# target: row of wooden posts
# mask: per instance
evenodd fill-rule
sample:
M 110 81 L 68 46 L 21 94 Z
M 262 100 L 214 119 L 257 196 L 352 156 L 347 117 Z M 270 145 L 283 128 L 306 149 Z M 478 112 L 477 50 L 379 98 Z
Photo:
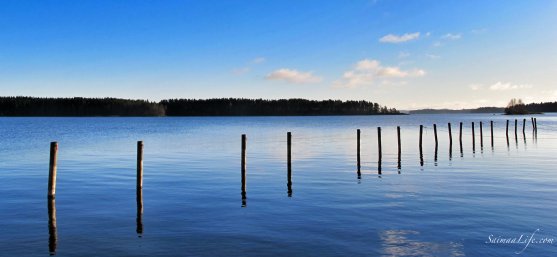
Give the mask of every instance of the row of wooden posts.
M 50 149 L 49 177 L 48 186 L 48 199 L 55 199 L 56 188 L 57 166 L 57 162 L 58 142 L 51 142 Z M 144 146 L 143 141 L 137 141 L 137 182 L 136 186 L 138 190 L 140 196 L 143 185 L 143 152 Z M 242 192 L 242 197 L 245 198 L 246 170 L 246 159 L 247 137 L 244 133 L 241 138 L 241 170 Z M 291 132 L 287 132 L 287 172 L 289 191 L 291 194 L 291 156 L 292 152 L 291 150 L 292 136 Z M 378 153 L 379 167 L 381 164 L 382 156 L 381 127 L 377 127 L 378 139 Z M 400 168 L 401 158 L 401 139 L 400 126 L 397 126 L 398 152 L 398 168 Z M 360 160 L 360 129 L 357 129 L 357 167 L 359 171 L 361 167 Z M 420 152 L 422 152 L 423 134 L 423 125 L 419 126 L 419 144 Z M 433 124 L 435 147 L 438 148 L 438 142 L 437 125 Z M 479 122 L 480 136 L 480 144 L 483 148 L 483 123 Z M 462 148 L 463 123 L 460 122 L 459 137 L 459 141 Z M 494 146 L 493 121 L 490 121 L 491 141 L 491 145 Z M 448 123 L 449 144 L 452 148 L 452 140 L 451 123 Z M 537 135 L 537 122 L 536 118 L 532 118 L 533 133 Z M 473 146 L 475 146 L 475 123 L 472 121 L 472 138 Z M 509 119 L 506 122 L 506 132 L 507 144 L 509 141 Z M 518 136 L 517 130 L 518 122 L 515 118 L 514 135 L 517 140 Z M 523 118 L 522 131 L 525 137 L 526 119 Z
M 58 142 L 51 142 L 50 147 L 49 177 L 48 184 L 49 239 L 49 249 L 52 255 L 56 251 L 57 239 L 55 198 L 56 190 L 57 164 Z M 141 236 L 143 229 L 142 217 L 143 213 L 143 198 L 142 194 L 143 182 L 143 154 L 144 146 L 143 141 L 137 141 L 137 168 L 136 179 L 137 207 L 136 232 Z M 247 136 L 242 133 L 241 140 L 241 184 L 242 206 L 246 206 L 247 191 L 246 186 L 246 173 L 247 159 L 246 155 L 247 143 Z M 292 136 L 291 132 L 287 132 L 287 193 L 290 198 L 292 195 L 292 167 L 291 162 L 292 158 Z M 381 174 L 382 154 L 381 127 L 377 127 L 378 143 L 378 173 Z M 361 166 L 360 145 L 361 131 L 357 128 L 357 169 L 358 179 L 361 175 Z M 397 126 L 398 163 L 397 167 L 400 173 L 401 165 L 401 133 L 400 126 Z M 422 151 L 423 135 L 423 130 L 424 126 L 420 124 L 419 131 L 419 141 L 420 163 L 423 167 L 423 155 Z M 437 159 L 438 138 L 437 129 L 437 124 L 433 124 L 435 147 L 435 159 Z M 464 123 L 460 122 L 459 135 L 460 150 L 462 155 L 462 146 L 463 124 Z M 449 145 L 451 149 L 449 153 L 452 154 L 452 138 L 451 123 L 448 123 Z M 536 118 L 531 118 L 533 131 L 534 135 L 537 136 L 537 122 Z M 514 120 L 514 130 L 515 140 L 518 140 L 518 119 Z M 480 136 L 480 144 L 483 148 L 483 123 L 479 122 Z M 472 121 L 472 140 L 473 148 L 475 148 L 475 123 Z M 494 143 L 493 121 L 490 121 L 491 141 L 492 148 Z M 506 134 L 507 146 L 509 143 L 509 120 L 506 120 Z M 526 119 L 523 119 L 522 130 L 525 139 L 526 137 Z

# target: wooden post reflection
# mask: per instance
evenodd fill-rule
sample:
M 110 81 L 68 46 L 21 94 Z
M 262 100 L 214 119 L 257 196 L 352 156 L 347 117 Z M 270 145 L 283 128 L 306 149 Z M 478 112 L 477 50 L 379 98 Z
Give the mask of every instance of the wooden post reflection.
M 48 211 L 49 219 L 48 223 L 49 235 L 49 243 L 48 241 L 50 255 L 54 255 L 56 254 L 57 242 L 57 229 L 56 212 L 56 208 L 55 199 L 53 198 L 49 198 L 48 201 Z
M 242 139 L 241 144 L 241 187 L 242 203 L 242 207 L 246 207 L 246 156 L 246 152 L 247 138 L 245 134 L 242 134 L 241 139 Z
M 137 187 L 136 192 L 137 214 L 136 217 L 136 232 L 140 238 L 141 236 L 142 238 L 143 230 L 143 224 L 142 220 L 143 212 L 143 202 L 142 189 Z
M 291 175 L 292 177 L 291 155 L 291 141 L 292 137 L 291 132 L 287 132 L 287 193 L 288 197 L 291 197 L 292 195 L 292 180 Z

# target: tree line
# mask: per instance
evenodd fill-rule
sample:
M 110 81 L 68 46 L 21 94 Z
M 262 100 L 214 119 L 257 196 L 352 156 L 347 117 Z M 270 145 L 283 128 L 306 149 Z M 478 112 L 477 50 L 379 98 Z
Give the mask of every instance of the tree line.
M 163 100 L 159 102 L 152 102 L 144 100 L 135 100 L 112 98 L 48 98 L 26 97 L 0 97 L 0 116 L 239 116 L 274 115 L 278 116 L 293 115 L 364 115 L 387 114 L 400 114 L 396 109 L 387 107 L 368 101 L 350 101 L 330 100 L 318 101 L 302 99 L 283 99 L 277 100 L 232 98 L 210 99 L 177 99 Z

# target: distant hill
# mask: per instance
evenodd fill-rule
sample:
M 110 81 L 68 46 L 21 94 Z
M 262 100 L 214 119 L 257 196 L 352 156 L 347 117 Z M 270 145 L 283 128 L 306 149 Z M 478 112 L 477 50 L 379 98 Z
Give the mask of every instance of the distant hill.
M 481 108 L 455 110 L 451 109 L 425 109 L 413 110 L 407 112 L 410 114 L 439 114 L 462 113 L 498 113 L 505 114 L 505 107 L 479 107 Z M 540 103 L 534 103 L 526 104 L 525 107 L 528 112 L 532 113 L 553 112 L 557 112 L 557 102 L 542 102 Z
M 376 115 L 401 114 L 396 109 L 387 107 L 368 101 L 351 101 L 329 100 L 318 101 L 302 99 L 282 99 L 278 100 L 229 98 L 213 99 L 177 99 L 163 100 L 157 103 L 143 100 L 135 100 L 111 98 L 47 98 L 25 97 L 0 97 L 0 116 L 285 116 L 308 115 Z
M 505 108 L 501 107 L 479 107 L 481 108 L 469 109 L 462 109 L 458 110 L 446 109 L 426 109 L 414 110 L 408 112 L 411 114 L 434 114 L 455 113 L 503 113 Z

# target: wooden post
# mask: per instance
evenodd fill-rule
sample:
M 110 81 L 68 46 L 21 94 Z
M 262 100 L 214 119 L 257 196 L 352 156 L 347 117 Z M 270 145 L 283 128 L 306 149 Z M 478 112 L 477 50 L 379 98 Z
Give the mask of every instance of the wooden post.
M 534 122 L 534 118 L 532 117 L 531 116 L 532 129 L 535 130 Z
M 491 137 L 490 135 L 491 141 L 491 145 L 493 149 L 494 146 L 494 140 L 493 125 L 493 121 L 490 121 L 490 125 Z
M 517 134 L 517 125 L 518 123 L 516 118 L 515 120 L 514 124 L 515 138 L 516 142 L 518 137 Z
M 360 174 L 361 165 L 360 148 L 360 141 L 361 135 L 360 137 L 361 132 L 360 129 L 357 129 L 357 166 L 358 174 Z
M 448 123 L 448 128 L 449 138 L 449 142 L 452 149 L 452 134 L 451 127 L 451 123 Z
M 49 170 L 48 191 L 48 198 L 50 199 L 54 199 L 55 197 L 56 189 L 57 167 L 57 159 L 58 143 L 56 142 L 51 142 L 50 147 L 50 155 Z
M 241 139 L 241 188 L 242 202 L 242 206 L 245 206 L 246 192 L 246 151 L 247 139 L 245 134 L 242 134 Z
M 420 125 L 419 140 L 419 147 L 422 148 L 422 141 L 423 129 L 423 125 Z
M 420 158 L 420 164 L 422 167 L 424 163 L 423 159 L 423 155 L 422 140 L 423 129 L 423 125 L 420 125 L 420 131 L 419 142 Z
M 483 147 L 483 123 L 484 122 L 480 121 L 480 145 L 482 149 Z
M 380 162 L 382 159 L 382 151 L 381 134 L 381 127 L 377 127 L 378 139 L 378 156 Z
M 523 130 L 522 128 L 523 134 L 524 139 L 526 137 L 525 133 L 526 119 L 523 119 Z
M 507 118 L 506 123 L 506 135 L 507 145 L 509 145 L 509 121 Z
M 537 133 L 537 118 L 534 118 L 534 124 L 536 135 Z
M 136 184 L 137 189 L 142 189 L 143 185 L 143 147 L 144 149 L 143 141 L 138 141 L 137 144 L 137 178 L 136 176 L 137 186 Z
M 462 144 L 462 140 L 463 124 L 464 123 L 460 122 L 459 135 L 459 140 L 461 146 Z
M 48 219 L 49 239 L 49 244 L 48 242 L 50 255 L 54 255 L 56 254 L 57 242 L 57 229 L 56 208 L 55 199 L 53 198 L 49 198 L 48 201 L 48 213 L 49 221 Z
M 397 131 L 398 147 L 398 169 L 401 169 L 401 139 L 400 126 L 397 126 Z
M 292 182 L 291 178 L 292 174 L 291 157 L 291 145 L 292 137 L 291 132 L 287 132 L 287 178 L 287 191 L 288 197 L 291 197 L 292 195 Z
M 472 123 L 472 142 L 473 152 L 475 149 L 475 126 L 473 121 Z
M 437 128 L 436 124 L 433 124 L 434 131 L 435 145 L 437 149 L 438 144 L 437 129 Z

